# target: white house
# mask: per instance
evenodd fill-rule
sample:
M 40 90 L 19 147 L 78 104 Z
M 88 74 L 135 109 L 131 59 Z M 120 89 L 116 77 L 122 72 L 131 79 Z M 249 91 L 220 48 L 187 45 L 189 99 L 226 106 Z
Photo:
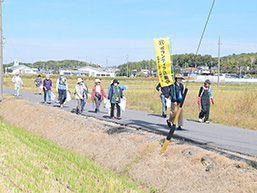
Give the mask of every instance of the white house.
M 23 65 L 16 64 L 13 66 L 8 68 L 8 72 L 12 74 L 18 74 L 16 73 L 23 74 L 36 74 L 38 73 L 38 69 L 34 68 L 31 68 L 27 66 Z
M 79 71 L 83 71 L 84 73 L 90 75 L 88 76 L 101 77 L 105 77 L 103 76 L 111 77 L 115 77 L 115 73 L 113 72 L 106 72 L 104 71 L 100 68 L 96 68 L 89 66 L 84 66 L 86 67 L 82 67 L 77 70 Z

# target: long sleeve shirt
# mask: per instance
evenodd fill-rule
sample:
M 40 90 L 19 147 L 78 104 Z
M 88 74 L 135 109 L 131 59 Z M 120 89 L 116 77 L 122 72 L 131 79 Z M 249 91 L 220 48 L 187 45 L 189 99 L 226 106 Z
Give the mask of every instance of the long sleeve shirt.
M 20 76 L 15 76 L 12 78 L 12 83 L 13 81 L 14 85 L 19 85 L 17 86 L 23 85 L 23 82 Z
M 170 91 L 170 86 L 161 87 L 160 83 L 156 86 L 156 89 L 159 93 L 160 89 L 162 93 L 167 99 L 169 97 Z
M 34 81 L 36 86 L 38 87 L 42 85 L 42 79 L 38 77 L 35 81 Z
M 86 88 L 83 84 L 77 84 L 75 87 L 75 94 L 76 92 L 75 97 L 77 99 L 84 99 L 84 92 Z
M 43 87 L 47 90 L 51 90 L 52 86 L 52 80 L 50 79 L 45 79 L 43 82 Z

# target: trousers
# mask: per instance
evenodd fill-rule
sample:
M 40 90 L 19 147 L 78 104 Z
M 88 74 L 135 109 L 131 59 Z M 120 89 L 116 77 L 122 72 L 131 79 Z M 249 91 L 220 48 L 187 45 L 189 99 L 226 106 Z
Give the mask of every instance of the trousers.
M 67 95 L 67 91 L 65 90 L 58 89 L 59 98 L 60 102 L 60 106 L 61 105 L 65 102 Z
M 48 102 L 51 102 L 51 90 L 44 90 L 44 102 L 46 102 L 47 94 L 48 96 Z
M 171 105 L 170 114 L 169 121 L 173 123 L 175 118 L 178 111 L 178 109 L 180 104 L 178 101 L 176 104 L 172 102 Z M 179 116 L 178 119 L 178 126 L 183 126 L 183 109 L 182 108 Z
M 208 103 L 209 102 L 206 103 L 202 102 L 201 105 L 201 112 L 199 114 L 199 119 L 202 119 L 204 116 L 204 122 L 208 121 L 209 119 L 210 106 L 210 102 Z
M 111 117 L 115 116 L 114 115 L 114 110 L 116 104 L 117 112 L 117 117 L 120 117 L 120 107 L 118 103 L 111 103 Z
M 167 109 L 165 96 L 162 94 L 160 96 L 162 103 L 162 109 L 163 115 L 166 115 L 166 111 Z

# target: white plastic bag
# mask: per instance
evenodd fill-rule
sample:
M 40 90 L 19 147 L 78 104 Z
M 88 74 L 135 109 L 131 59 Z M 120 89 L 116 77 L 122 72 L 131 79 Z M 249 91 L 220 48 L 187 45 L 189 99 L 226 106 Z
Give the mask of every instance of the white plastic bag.
M 125 112 L 126 106 L 126 98 L 124 97 L 120 99 L 120 101 L 119 105 L 122 111 Z
M 109 108 L 110 110 L 111 106 L 110 100 L 106 100 L 105 108 L 106 107 L 108 110 Z
M 54 101 L 56 97 L 52 91 L 51 94 L 51 101 Z
M 171 107 L 171 99 L 167 98 L 165 98 L 166 102 L 166 106 L 169 107 Z
M 71 96 L 69 92 L 67 90 L 67 95 L 66 100 L 67 102 L 71 101 Z
M 104 98 L 103 103 L 106 104 L 107 102 L 107 98 Z M 106 108 L 107 108 L 107 107 L 106 106 Z

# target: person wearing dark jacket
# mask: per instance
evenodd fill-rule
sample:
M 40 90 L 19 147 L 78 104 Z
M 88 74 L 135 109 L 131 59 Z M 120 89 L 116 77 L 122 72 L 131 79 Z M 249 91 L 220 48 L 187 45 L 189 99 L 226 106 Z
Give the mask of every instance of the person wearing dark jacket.
M 198 104 L 199 106 L 201 102 L 201 112 L 199 114 L 199 122 L 202 123 L 202 119 L 204 118 L 204 122 L 208 124 L 209 122 L 209 118 L 210 104 L 210 100 L 211 98 L 212 104 L 214 104 L 213 95 L 212 97 L 211 86 L 210 88 L 211 81 L 207 79 L 204 83 L 204 85 L 200 88 L 198 96 Z
M 42 82 L 41 75 L 38 75 L 34 82 L 36 87 L 36 89 L 38 94 L 41 95 L 42 87 Z
M 160 94 L 160 96 L 162 104 L 162 115 L 165 119 L 167 115 L 166 114 L 167 109 L 166 100 L 167 99 L 169 98 L 170 88 L 170 86 L 161 87 L 161 86 L 160 82 L 156 87 L 156 89 Z
M 167 123 L 170 128 L 173 122 L 175 118 L 183 96 L 184 90 L 184 85 L 180 82 L 184 79 L 181 74 L 177 74 L 175 77 L 175 82 L 172 86 L 171 84 L 170 89 L 171 103 L 170 116 L 168 121 L 167 119 Z M 182 130 L 183 122 L 183 109 L 182 109 L 179 116 L 178 121 L 178 130 Z
M 43 82 L 44 98 L 44 103 L 47 103 L 46 100 L 48 94 L 48 104 L 51 104 L 51 92 L 52 84 L 52 80 L 51 80 L 49 75 L 46 75 L 46 78 Z
M 119 104 L 121 100 L 122 97 L 123 99 L 123 96 L 121 88 L 119 87 L 118 86 L 119 83 L 118 80 L 114 79 L 112 85 L 111 85 L 108 97 L 109 101 L 110 99 L 111 107 L 111 113 L 110 117 L 113 119 L 115 118 L 114 115 L 114 108 L 116 104 L 117 112 L 117 119 L 121 119 L 120 116 L 120 108 Z

